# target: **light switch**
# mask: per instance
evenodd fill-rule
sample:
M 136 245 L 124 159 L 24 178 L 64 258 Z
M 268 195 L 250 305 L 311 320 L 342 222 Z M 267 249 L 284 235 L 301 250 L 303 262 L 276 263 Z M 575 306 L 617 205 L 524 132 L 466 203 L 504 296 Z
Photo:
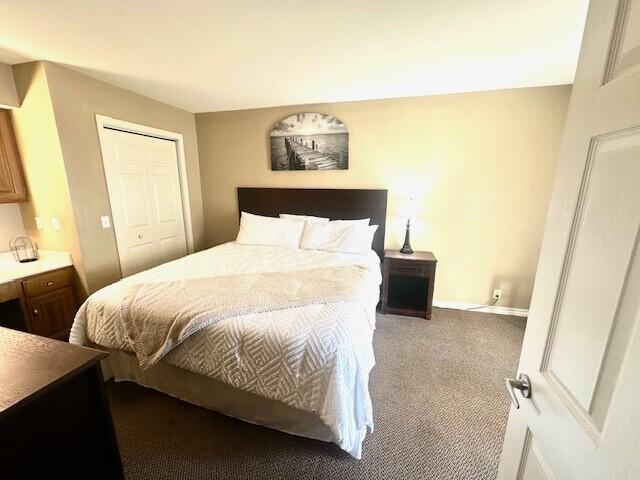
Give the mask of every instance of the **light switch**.
M 40 230 L 44 229 L 42 218 L 38 216 L 36 216 L 35 219 L 36 226 L 38 230 Z
M 52 217 L 51 220 L 51 225 L 53 230 L 60 230 L 61 228 L 59 219 L 56 217 Z
M 110 228 L 110 217 L 108 216 L 102 216 L 100 217 L 101 221 L 101 224 L 103 229 L 107 229 Z

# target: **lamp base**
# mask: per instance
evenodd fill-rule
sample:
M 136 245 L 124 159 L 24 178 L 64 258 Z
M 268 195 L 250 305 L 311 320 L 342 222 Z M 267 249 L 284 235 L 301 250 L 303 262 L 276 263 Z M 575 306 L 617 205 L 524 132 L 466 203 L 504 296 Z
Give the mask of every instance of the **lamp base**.
M 414 253 L 413 249 L 411 248 L 410 241 L 410 221 L 408 221 L 406 227 L 406 229 L 404 243 L 401 249 L 400 248 L 400 253 L 406 254 L 410 254 Z
M 410 245 L 402 245 L 404 246 L 400 249 L 400 253 L 406 254 L 410 254 L 414 253 L 414 252 Z

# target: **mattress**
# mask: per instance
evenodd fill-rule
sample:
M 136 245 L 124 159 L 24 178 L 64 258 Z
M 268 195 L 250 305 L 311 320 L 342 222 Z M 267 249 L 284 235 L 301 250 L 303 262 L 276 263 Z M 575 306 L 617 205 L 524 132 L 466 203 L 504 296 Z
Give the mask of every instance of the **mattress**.
M 326 426 L 332 441 L 356 458 L 360 458 L 362 442 L 368 430 L 373 430 L 373 418 L 368 386 L 369 373 L 375 363 L 372 342 L 381 279 L 379 261 L 375 251 L 365 255 L 342 254 L 277 247 L 250 246 L 227 243 L 151 269 L 121 280 L 128 283 L 157 282 L 251 273 L 285 272 L 350 265 L 363 265 L 369 273 L 366 277 L 368 295 L 366 303 L 345 301 L 317 304 L 227 318 L 194 334 L 165 356 L 161 363 L 204 377 L 232 388 L 315 416 Z M 70 341 L 78 344 L 95 344 L 104 348 L 130 353 L 134 350 L 124 328 L 116 321 L 107 321 L 95 313 L 101 309 L 118 308 L 110 303 L 115 286 L 108 286 L 89 297 L 78 313 L 71 332 Z M 257 423 L 298 433 L 294 427 L 286 429 L 266 418 Z M 208 402 L 190 398 L 189 401 L 211 408 Z

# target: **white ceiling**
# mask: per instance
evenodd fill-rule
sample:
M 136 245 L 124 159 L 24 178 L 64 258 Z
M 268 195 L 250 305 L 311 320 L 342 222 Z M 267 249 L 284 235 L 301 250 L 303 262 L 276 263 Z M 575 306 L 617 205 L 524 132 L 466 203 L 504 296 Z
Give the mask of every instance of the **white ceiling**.
M 0 61 L 12 64 L 39 59 L 54 61 L 102 80 L 194 112 L 217 111 L 284 105 L 398 97 L 506 88 L 573 83 L 588 0 L 175 0 L 0 0 Z

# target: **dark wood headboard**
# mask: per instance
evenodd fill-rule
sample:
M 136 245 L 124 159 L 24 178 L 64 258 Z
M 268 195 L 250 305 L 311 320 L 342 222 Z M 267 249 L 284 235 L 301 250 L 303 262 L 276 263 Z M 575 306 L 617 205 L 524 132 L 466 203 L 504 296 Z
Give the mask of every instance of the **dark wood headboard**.
M 371 225 L 379 225 L 374 238 L 372 248 L 382 259 L 384 255 L 385 226 L 387 205 L 387 190 L 341 189 L 309 189 L 287 188 L 252 188 L 238 187 L 238 198 L 239 216 L 241 211 L 259 215 L 276 217 L 281 213 L 285 213 L 326 217 L 332 220 L 345 220 L 367 218 L 371 218 Z

